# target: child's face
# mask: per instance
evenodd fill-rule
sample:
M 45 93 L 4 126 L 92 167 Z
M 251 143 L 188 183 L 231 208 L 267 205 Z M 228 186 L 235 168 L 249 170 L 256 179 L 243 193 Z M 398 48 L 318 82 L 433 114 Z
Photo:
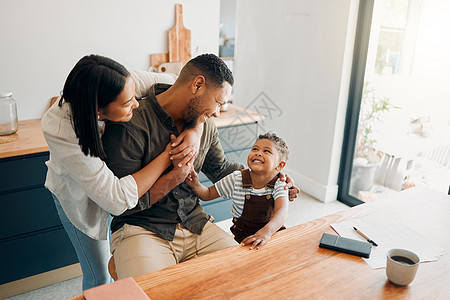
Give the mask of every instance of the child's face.
M 267 139 L 259 139 L 254 145 L 248 156 L 247 162 L 248 166 L 252 171 L 259 172 L 271 172 L 278 173 L 284 166 L 284 162 L 281 162 L 278 151 L 276 147 L 275 143 Z

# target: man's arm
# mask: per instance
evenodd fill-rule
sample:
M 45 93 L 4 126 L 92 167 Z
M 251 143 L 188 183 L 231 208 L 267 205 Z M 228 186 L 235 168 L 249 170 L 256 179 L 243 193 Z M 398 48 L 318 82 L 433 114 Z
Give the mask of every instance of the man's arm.
M 194 147 L 185 148 L 177 154 L 175 154 L 171 157 L 173 165 L 173 169 L 168 173 L 162 176 L 155 182 L 150 191 L 151 205 L 157 202 L 170 192 L 170 191 L 183 182 L 184 182 L 190 171 L 197 155 L 201 136 L 203 132 L 203 124 L 194 128 L 183 131 L 178 138 L 179 142 L 188 140 L 192 140 L 198 144 L 195 146 L 198 150 L 186 151 Z M 174 139 L 172 145 L 177 144 L 176 139 Z M 184 143 L 178 147 L 184 148 Z M 171 152 L 176 152 L 176 150 L 172 150 Z
M 212 121 L 205 130 L 208 130 L 208 133 L 212 135 L 212 141 L 211 143 L 201 170 L 208 178 L 211 182 L 215 183 L 227 175 L 237 170 L 240 170 L 246 168 L 243 164 L 236 162 L 230 162 L 224 152 L 218 137 L 218 131 L 216 127 Z
M 150 193 L 151 205 L 152 205 L 160 200 L 170 192 L 170 191 L 183 182 L 184 182 L 192 167 L 193 159 L 193 157 L 187 164 L 183 164 L 180 168 L 178 165 L 178 161 L 173 161 L 174 168 L 169 172 L 161 176 L 154 184 L 150 189 Z

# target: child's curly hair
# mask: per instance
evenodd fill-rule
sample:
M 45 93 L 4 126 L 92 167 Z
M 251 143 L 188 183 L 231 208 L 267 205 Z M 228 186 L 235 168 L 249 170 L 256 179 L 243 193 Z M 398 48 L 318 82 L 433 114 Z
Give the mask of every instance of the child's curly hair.
M 277 150 L 280 156 L 280 160 L 282 161 L 286 161 L 288 160 L 289 152 L 287 144 L 285 143 L 283 139 L 279 137 L 274 133 L 270 131 L 265 133 L 258 136 L 257 141 L 263 139 L 267 139 L 275 143 L 276 147 Z

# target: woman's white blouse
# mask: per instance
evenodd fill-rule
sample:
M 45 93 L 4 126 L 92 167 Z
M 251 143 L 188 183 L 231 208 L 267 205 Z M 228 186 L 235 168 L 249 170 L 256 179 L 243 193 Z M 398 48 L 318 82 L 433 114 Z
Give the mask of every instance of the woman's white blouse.
M 72 125 L 70 105 L 64 102 L 62 107 L 58 106 L 59 98 L 46 113 L 41 120 L 42 129 L 50 151 L 50 159 L 46 162 L 48 169 L 45 185 L 58 199 L 67 216 L 74 226 L 91 238 L 105 240 L 107 239 L 109 226 L 109 214 L 118 215 L 136 206 L 138 199 L 138 192 L 136 183 L 133 177 L 129 175 L 118 179 L 100 158 L 87 156 L 82 152 Z M 131 75 L 136 83 L 136 96 L 141 97 L 146 94 L 149 88 L 156 82 L 167 83 L 173 83 L 176 77 L 172 75 L 130 70 Z M 103 132 L 103 122 L 99 122 L 99 131 Z

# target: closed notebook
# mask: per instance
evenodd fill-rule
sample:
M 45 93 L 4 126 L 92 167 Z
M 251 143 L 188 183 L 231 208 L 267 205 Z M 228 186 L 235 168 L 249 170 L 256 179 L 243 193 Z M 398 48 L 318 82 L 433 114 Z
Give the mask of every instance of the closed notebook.
M 319 247 L 323 248 L 337 251 L 345 253 L 362 257 L 369 258 L 371 253 L 372 245 L 370 243 L 342 237 L 325 233 L 324 232 L 320 241 Z
M 151 300 L 150 299 L 132 277 L 128 277 L 111 283 L 95 287 L 84 291 L 83 295 L 86 300 L 147 300 Z

